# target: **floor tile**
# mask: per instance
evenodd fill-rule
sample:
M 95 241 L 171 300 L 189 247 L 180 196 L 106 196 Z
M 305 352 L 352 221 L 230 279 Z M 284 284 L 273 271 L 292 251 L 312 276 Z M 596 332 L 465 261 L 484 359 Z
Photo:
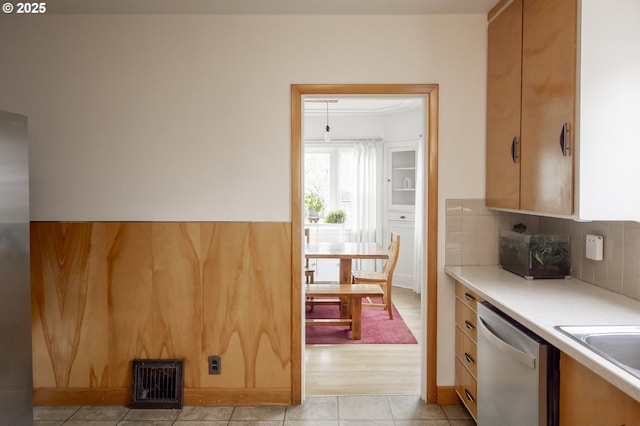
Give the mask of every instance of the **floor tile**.
M 188 407 L 184 407 L 176 420 L 183 421 L 202 421 L 209 420 L 228 421 L 231 417 L 235 407 L 196 407 L 190 406 Z
M 158 420 L 163 421 L 172 421 L 176 419 L 181 412 L 181 410 L 173 409 L 131 409 L 125 416 L 123 420 L 128 421 L 135 421 L 139 420 L 146 421 Z
M 386 396 L 377 396 L 344 396 L 338 397 L 338 402 L 339 418 L 342 420 L 383 420 L 392 419 L 389 403 Z
M 66 420 L 70 418 L 81 406 L 34 406 L 33 409 L 33 420 Z
M 338 397 L 310 397 L 305 399 L 304 403 L 297 406 L 287 407 L 286 411 L 285 420 L 338 420 Z
M 278 420 L 282 422 L 284 419 L 286 407 L 282 406 L 259 406 L 257 407 L 237 407 L 235 408 L 231 417 L 231 421 L 250 420 L 264 420 L 269 421 Z
M 472 419 L 468 419 L 464 420 L 450 420 L 449 422 L 451 426 L 476 426 L 476 424 L 474 420 Z
M 445 414 L 439 405 L 433 404 L 427 404 L 417 396 L 388 396 L 388 398 L 392 413 L 394 419 L 421 420 L 419 419 L 446 419 Z
M 339 420 L 285 420 L 284 426 L 340 426 Z
M 308 397 L 303 404 L 295 406 L 219 407 L 198 407 L 188 406 L 181 409 L 130 409 L 124 406 L 42 407 L 34 407 L 34 426 L 475 426 L 475 423 L 465 408 L 459 405 L 438 405 L 426 404 L 418 396 L 396 395 L 348 395 L 344 396 L 326 396 Z
M 471 416 L 464 406 L 460 405 L 441 405 L 442 408 L 445 414 L 447 419 L 465 420 L 473 418 Z
M 80 408 L 71 416 L 70 420 L 75 421 L 102 421 L 113 420 L 118 421 L 122 420 L 129 411 L 128 407 L 118 406 L 84 406 Z

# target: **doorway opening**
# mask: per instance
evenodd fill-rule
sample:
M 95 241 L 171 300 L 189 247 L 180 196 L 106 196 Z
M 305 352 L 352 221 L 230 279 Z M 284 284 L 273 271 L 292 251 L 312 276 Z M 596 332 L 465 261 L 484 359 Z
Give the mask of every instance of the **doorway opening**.
M 421 241 L 424 252 L 420 257 L 418 272 L 421 292 L 420 302 L 421 334 L 418 338 L 420 345 L 420 354 L 417 368 L 420 372 L 420 394 L 429 403 L 437 402 L 436 381 L 436 270 L 437 248 L 437 142 L 438 120 L 438 85 L 292 85 L 291 97 L 292 115 L 291 125 L 292 136 L 292 283 L 300 282 L 303 252 L 302 241 L 302 233 L 308 219 L 303 208 L 305 133 L 303 123 L 303 101 L 308 98 L 329 97 L 349 97 L 384 96 L 402 98 L 417 97 L 424 100 L 424 127 L 426 131 L 421 140 L 423 148 L 419 160 L 424 166 L 424 175 L 421 179 L 424 197 L 418 197 L 418 202 L 424 209 L 424 225 L 416 239 Z M 293 357 L 292 368 L 293 402 L 301 402 L 304 394 L 305 364 L 304 327 L 304 298 L 300 287 L 292 285 L 292 351 Z M 393 359 L 394 354 L 382 355 L 380 362 Z M 404 184 L 411 187 L 413 182 L 405 180 Z M 375 376 L 375 366 L 370 373 Z M 386 233 L 389 228 L 381 227 Z M 329 114 L 326 118 L 329 127 Z

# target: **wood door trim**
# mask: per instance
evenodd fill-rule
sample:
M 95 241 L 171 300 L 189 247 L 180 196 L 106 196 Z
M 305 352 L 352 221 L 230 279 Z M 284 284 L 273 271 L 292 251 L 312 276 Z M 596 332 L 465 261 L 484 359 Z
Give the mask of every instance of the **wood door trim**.
M 292 84 L 291 89 L 291 173 L 292 227 L 291 231 L 292 263 L 292 295 L 291 299 L 292 327 L 292 403 L 299 405 L 302 401 L 302 306 L 301 282 L 302 236 L 302 201 L 301 197 L 302 181 L 302 95 L 424 95 L 428 98 L 427 167 L 427 230 L 426 313 L 427 318 L 425 342 L 426 346 L 426 403 L 437 403 L 437 308 L 438 200 L 438 121 L 439 85 L 435 84 Z
M 490 23 L 506 9 L 513 1 L 514 0 L 501 0 L 488 12 L 487 17 L 488 23 Z

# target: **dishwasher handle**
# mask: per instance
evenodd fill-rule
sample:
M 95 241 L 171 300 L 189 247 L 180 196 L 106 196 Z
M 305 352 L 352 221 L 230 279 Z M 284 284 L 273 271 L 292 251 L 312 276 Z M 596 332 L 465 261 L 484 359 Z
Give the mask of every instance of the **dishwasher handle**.
M 506 342 L 492 332 L 487 326 L 484 320 L 481 316 L 478 316 L 478 328 L 482 335 L 494 346 L 521 364 L 531 369 L 535 369 L 536 363 L 536 357 L 521 351 Z

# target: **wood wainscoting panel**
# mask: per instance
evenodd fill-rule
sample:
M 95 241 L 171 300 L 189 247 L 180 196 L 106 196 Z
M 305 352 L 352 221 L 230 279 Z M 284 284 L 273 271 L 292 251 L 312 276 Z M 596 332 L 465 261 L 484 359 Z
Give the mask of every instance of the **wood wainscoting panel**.
M 101 341 L 96 341 L 94 346 L 84 345 L 83 332 L 83 323 L 87 318 L 84 311 L 92 308 L 89 293 L 96 288 L 90 284 L 89 270 L 91 265 L 93 225 L 88 223 L 76 224 L 66 224 L 42 223 L 37 226 L 31 226 L 31 277 L 33 362 L 34 368 L 34 387 L 72 387 L 71 375 L 73 367 L 97 357 L 95 365 L 88 366 L 87 374 L 82 382 L 84 386 L 92 382 L 96 385 L 95 376 L 102 376 L 102 366 L 106 364 L 106 359 L 99 355 L 106 353 L 107 343 L 105 334 L 101 333 Z M 35 366 L 47 366 L 36 373 Z M 89 311 L 89 317 L 97 314 Z M 85 350 L 78 356 L 83 346 Z
M 291 223 L 167 222 L 105 222 L 77 223 L 33 222 L 31 226 L 31 253 L 34 404 L 41 405 L 53 399 L 81 404 L 85 401 L 121 401 L 121 396 L 104 398 L 116 389 L 130 388 L 132 358 L 179 358 L 185 360 L 185 395 L 219 395 L 221 389 L 236 395 L 260 398 L 273 391 L 280 403 L 291 400 Z M 222 375 L 208 375 L 207 360 L 208 355 L 220 355 Z M 198 398 L 198 405 L 217 405 L 218 396 L 209 401 Z M 270 401 L 250 401 L 256 405 Z
M 131 360 L 135 358 L 185 359 L 184 382 L 186 388 L 199 384 L 200 364 L 194 357 L 200 348 L 201 293 L 200 262 L 194 242 L 187 231 L 187 223 L 124 223 L 119 226 L 107 256 L 108 292 L 109 352 L 110 382 L 116 386 L 130 381 Z
M 202 333 L 203 342 L 201 360 L 206 361 L 208 355 L 220 355 L 223 374 L 219 376 L 201 375 L 203 382 L 201 387 L 229 387 L 250 388 L 270 386 L 277 387 L 291 386 L 291 281 L 290 226 L 285 224 L 270 229 L 263 224 L 228 223 L 222 224 L 218 223 L 203 227 L 203 291 L 202 302 L 204 319 Z

